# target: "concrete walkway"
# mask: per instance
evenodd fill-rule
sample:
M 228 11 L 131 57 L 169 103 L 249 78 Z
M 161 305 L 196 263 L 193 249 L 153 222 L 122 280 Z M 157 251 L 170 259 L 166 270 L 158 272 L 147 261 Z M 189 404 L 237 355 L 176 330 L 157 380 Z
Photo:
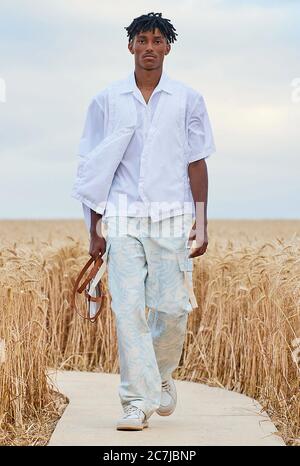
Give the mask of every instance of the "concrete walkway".
M 122 446 L 131 445 L 135 446 L 168 445 L 174 446 L 229 445 L 242 446 L 251 445 L 256 446 L 260 445 L 267 446 L 273 445 L 284 446 L 284 442 L 278 435 L 275 427 L 265 413 L 260 413 L 261 407 L 257 402 L 250 398 L 237 393 L 192 382 L 176 381 L 178 399 L 176 411 L 170 417 L 162 417 L 154 413 L 149 419 L 149 428 L 139 431 L 117 431 L 115 427 L 116 420 L 123 414 L 118 394 L 119 374 L 62 371 L 57 373 L 49 372 L 49 376 L 57 388 L 68 397 L 70 401 L 49 442 L 48 446 L 78 445 L 111 446 L 115 445 Z

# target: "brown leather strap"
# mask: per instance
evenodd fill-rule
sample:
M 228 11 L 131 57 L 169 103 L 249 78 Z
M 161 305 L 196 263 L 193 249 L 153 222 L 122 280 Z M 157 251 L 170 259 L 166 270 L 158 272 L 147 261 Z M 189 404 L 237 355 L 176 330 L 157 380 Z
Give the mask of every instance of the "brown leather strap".
M 78 284 L 77 282 L 78 289 L 76 290 L 80 293 L 84 290 L 91 279 L 93 279 L 103 262 L 103 261 L 100 255 L 95 261 L 95 263 L 93 267 L 89 273 L 87 277 L 79 287 L 79 285 L 80 281 L 87 270 L 94 261 L 95 260 L 91 257 L 85 265 L 79 274 L 77 278 Z
M 102 300 L 102 295 L 94 297 L 89 294 L 87 290 L 85 290 L 85 295 L 88 300 L 94 302 L 101 302 Z M 100 292 L 100 289 L 99 290 Z
M 100 255 L 94 260 L 92 256 L 87 262 L 79 273 L 76 279 L 74 284 L 70 302 L 70 306 L 72 310 L 76 312 L 83 318 L 92 322 L 95 322 L 101 311 L 101 304 L 103 299 L 103 295 L 101 281 L 96 285 L 98 288 L 99 296 L 94 297 L 89 295 L 87 287 L 90 281 L 94 278 L 102 264 L 103 260 Z M 99 309 L 96 314 L 91 318 L 89 314 L 85 316 L 80 313 L 77 308 L 76 303 L 76 299 L 77 293 L 82 293 L 82 291 L 85 291 L 86 304 L 89 312 L 90 302 L 95 302 L 99 303 Z M 94 261 L 94 265 L 87 275 L 86 279 L 84 279 L 82 283 L 80 283 L 84 275 Z

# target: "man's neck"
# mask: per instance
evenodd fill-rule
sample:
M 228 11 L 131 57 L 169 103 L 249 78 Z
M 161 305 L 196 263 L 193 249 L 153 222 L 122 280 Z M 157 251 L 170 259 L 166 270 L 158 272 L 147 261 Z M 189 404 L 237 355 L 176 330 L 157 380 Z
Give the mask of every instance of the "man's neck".
M 162 72 L 162 68 L 158 68 L 160 69 L 150 70 L 150 71 L 142 69 L 135 69 L 135 78 L 137 86 L 140 90 L 150 91 L 151 90 L 155 89 L 155 88 L 158 84 L 160 80 Z

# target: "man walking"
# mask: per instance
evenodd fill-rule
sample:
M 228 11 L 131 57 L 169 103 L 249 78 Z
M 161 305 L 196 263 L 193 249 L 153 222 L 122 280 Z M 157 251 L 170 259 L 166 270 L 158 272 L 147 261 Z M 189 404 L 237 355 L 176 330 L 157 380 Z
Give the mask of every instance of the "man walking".
M 200 93 L 183 83 L 167 76 L 163 70 L 163 62 L 177 36 L 174 26 L 160 13 L 153 12 L 134 19 L 126 29 L 129 38 L 128 49 L 134 57 L 135 69 L 127 78 L 115 82 L 94 96 L 89 106 L 79 149 L 79 165 L 72 195 L 82 202 L 86 223 L 91 236 L 89 253 L 93 258 L 106 254 L 111 305 L 116 318 L 120 371 L 119 395 L 124 412 L 116 427 L 120 430 L 143 430 L 153 412 L 163 416 L 171 415 L 176 407 L 177 395 L 172 373 L 179 363 L 184 342 L 188 314 L 197 306 L 192 283 L 193 258 L 204 254 L 208 245 L 207 230 L 207 196 L 208 184 L 205 158 L 215 152 L 214 140 L 204 99 Z M 196 247 L 190 251 L 192 240 L 196 240 Z M 107 231 L 105 239 L 102 229 L 105 225 Z M 148 310 L 147 320 L 145 310 L 146 306 Z

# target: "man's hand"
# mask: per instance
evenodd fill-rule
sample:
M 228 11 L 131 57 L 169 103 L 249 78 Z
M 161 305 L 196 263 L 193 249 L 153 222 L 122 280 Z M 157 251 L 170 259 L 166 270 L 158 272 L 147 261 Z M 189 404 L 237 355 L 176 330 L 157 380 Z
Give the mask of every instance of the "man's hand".
M 91 215 L 90 238 L 90 242 L 89 253 L 92 257 L 95 260 L 99 255 L 103 256 L 106 250 L 106 241 L 102 234 L 102 214 L 99 214 L 92 210 L 91 211 Z
M 207 168 L 205 158 L 189 163 L 188 167 L 188 171 L 191 189 L 195 206 L 195 218 L 196 220 L 190 234 L 189 240 L 190 240 L 189 244 L 190 248 L 194 239 L 196 242 L 196 248 L 191 249 L 189 258 L 192 258 L 203 255 L 206 251 L 208 243 L 207 228 L 207 208 L 208 186 L 208 179 Z M 197 228 L 195 227 L 197 222 Z
M 94 260 L 100 255 L 103 256 L 106 250 L 106 241 L 104 237 L 97 234 L 97 232 L 94 232 L 90 234 L 90 243 L 89 252 L 90 256 L 92 256 Z
M 195 222 L 189 236 L 189 241 L 188 243 L 191 247 L 193 240 L 196 240 L 196 247 L 192 249 L 190 255 L 187 257 L 192 258 L 197 257 L 203 255 L 206 251 L 208 244 L 207 226 L 206 225 L 200 230 L 202 231 L 197 232 L 196 223 L 197 222 Z

